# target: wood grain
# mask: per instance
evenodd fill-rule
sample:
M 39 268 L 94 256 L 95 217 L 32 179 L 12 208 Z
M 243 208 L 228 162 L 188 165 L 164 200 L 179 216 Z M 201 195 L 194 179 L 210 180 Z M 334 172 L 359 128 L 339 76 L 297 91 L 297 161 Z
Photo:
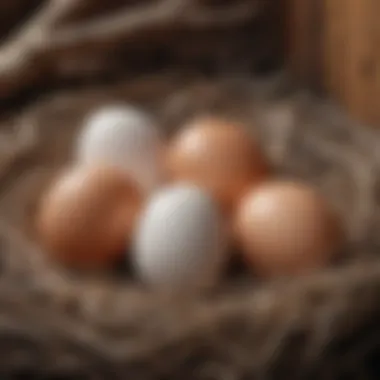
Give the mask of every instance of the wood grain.
M 346 60 L 343 64 L 347 66 L 346 78 L 347 88 L 347 105 L 353 116 L 365 121 L 370 121 L 371 113 L 371 108 L 368 102 L 370 94 L 370 89 L 373 84 L 371 77 L 371 48 L 370 41 L 371 37 L 370 30 L 371 0 L 346 0 L 347 12 L 347 24 L 346 37 L 348 45 Z
M 380 38 L 380 27 L 378 21 L 380 6 L 376 0 L 324 0 L 317 2 L 313 0 L 289 0 L 287 9 L 289 22 L 292 26 L 285 31 L 289 35 L 288 66 L 294 78 L 307 87 L 317 90 L 322 86 L 325 92 L 345 107 L 353 118 L 359 121 L 373 125 L 380 125 L 380 113 L 378 105 L 380 98 L 380 56 L 378 49 Z

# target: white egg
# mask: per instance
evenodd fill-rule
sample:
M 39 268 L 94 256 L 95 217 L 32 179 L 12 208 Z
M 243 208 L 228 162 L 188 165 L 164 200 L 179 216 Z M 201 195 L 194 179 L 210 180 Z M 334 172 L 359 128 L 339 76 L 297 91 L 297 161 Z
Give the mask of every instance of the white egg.
M 83 129 L 78 137 L 76 149 L 76 158 L 80 163 L 91 164 L 97 161 L 115 166 L 125 171 L 144 191 L 149 192 L 156 188 L 161 181 L 162 171 L 160 155 L 162 147 L 161 137 L 154 123 L 147 114 L 131 106 L 114 105 L 102 108 L 89 115 L 85 121 Z
M 132 260 L 136 271 L 142 280 L 152 285 L 171 289 L 197 289 L 214 285 L 218 281 L 226 261 L 226 243 L 224 225 L 216 205 L 212 199 L 200 189 L 194 186 L 185 184 L 176 184 L 162 189 L 152 196 L 141 216 L 135 232 Z

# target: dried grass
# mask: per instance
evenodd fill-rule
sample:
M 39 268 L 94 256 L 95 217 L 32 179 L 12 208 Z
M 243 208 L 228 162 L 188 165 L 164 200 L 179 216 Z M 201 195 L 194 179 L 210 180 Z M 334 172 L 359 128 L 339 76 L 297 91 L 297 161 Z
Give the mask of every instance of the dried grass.
M 27 374 L 40 378 L 79 379 L 173 379 L 188 380 L 299 379 L 378 379 L 378 342 L 380 338 L 380 262 L 377 257 L 380 200 L 377 188 L 380 175 L 380 157 L 375 148 L 380 141 L 377 132 L 350 121 L 333 105 L 287 86 L 283 76 L 259 81 L 248 77 L 210 80 L 173 74 L 141 78 L 123 83 L 60 94 L 43 99 L 2 123 L 0 131 L 0 249 L 1 255 L 0 298 L 0 373 L 15 376 Z M 280 176 L 302 179 L 318 187 L 342 215 L 350 237 L 341 264 L 309 277 L 260 284 L 242 271 L 231 272 L 213 293 L 186 300 L 170 299 L 145 289 L 128 274 L 124 276 L 108 275 L 101 277 L 69 274 L 47 261 L 33 240 L 31 227 L 38 197 L 56 170 L 68 160 L 72 141 L 84 115 L 99 105 L 118 100 L 132 102 L 151 112 L 169 134 L 192 115 L 216 113 L 241 120 L 260 137 L 267 154 Z

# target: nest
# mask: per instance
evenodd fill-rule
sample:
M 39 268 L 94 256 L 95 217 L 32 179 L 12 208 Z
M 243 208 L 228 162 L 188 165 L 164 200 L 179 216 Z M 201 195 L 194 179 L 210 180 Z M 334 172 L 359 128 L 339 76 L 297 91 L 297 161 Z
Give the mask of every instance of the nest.
M 317 379 L 379 379 L 380 303 L 380 263 L 377 257 L 380 200 L 377 180 L 380 176 L 380 157 L 376 148 L 380 141 L 376 132 L 349 120 L 333 105 L 289 86 L 286 76 L 278 74 L 262 79 L 254 78 L 246 71 L 239 76 L 219 75 L 209 78 L 183 69 L 164 73 L 56 92 L 45 96 L 24 107 L 16 103 L 14 112 L 3 118 L 0 128 L 0 348 L 0 374 L 7 378 L 70 379 L 178 379 L 182 380 Z M 138 105 L 153 114 L 169 134 L 184 121 L 195 115 L 213 113 L 241 121 L 258 136 L 279 177 L 302 179 L 318 188 L 335 206 L 344 220 L 349 236 L 341 263 L 311 276 L 260 283 L 239 268 L 232 268 L 218 288 L 211 293 L 180 300 L 141 288 L 125 267 L 120 273 L 111 273 L 100 276 L 69 273 L 48 260 L 33 239 L 32 228 L 34 215 L 39 196 L 54 174 L 70 157 L 71 144 L 85 115 L 97 106 L 123 101 Z M 21 82 L 8 81 L 0 64 L 0 87 L 14 94 L 41 82 L 34 65 L 11 66 L 16 70 L 34 67 L 32 76 L 24 76 Z M 60 77 L 56 60 L 50 60 L 50 75 Z M 32 53 L 39 63 L 45 55 L 38 49 Z

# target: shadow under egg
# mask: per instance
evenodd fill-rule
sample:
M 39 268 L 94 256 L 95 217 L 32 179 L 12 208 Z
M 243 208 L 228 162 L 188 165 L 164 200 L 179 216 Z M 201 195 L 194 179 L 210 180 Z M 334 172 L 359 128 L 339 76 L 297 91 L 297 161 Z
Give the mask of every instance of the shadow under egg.
M 134 270 L 131 261 L 131 253 L 130 249 L 122 250 L 112 264 L 110 269 L 112 273 L 118 280 L 129 281 L 140 282 L 139 279 Z

